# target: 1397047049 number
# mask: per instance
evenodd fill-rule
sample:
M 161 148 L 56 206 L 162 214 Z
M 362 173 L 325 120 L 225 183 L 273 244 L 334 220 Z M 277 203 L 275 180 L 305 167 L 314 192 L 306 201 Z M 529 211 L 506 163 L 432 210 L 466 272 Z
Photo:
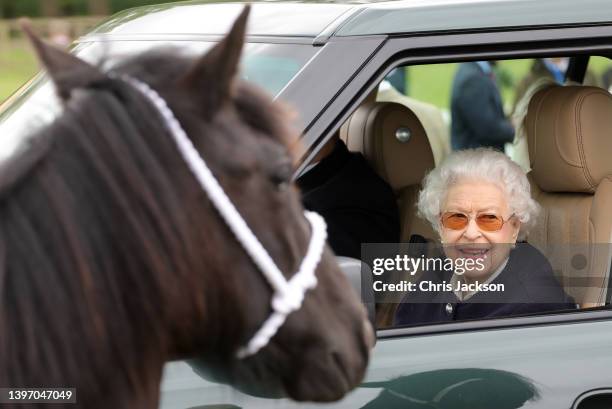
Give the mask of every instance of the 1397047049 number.
M 76 388 L 0 388 L 0 404 L 7 403 L 76 403 Z

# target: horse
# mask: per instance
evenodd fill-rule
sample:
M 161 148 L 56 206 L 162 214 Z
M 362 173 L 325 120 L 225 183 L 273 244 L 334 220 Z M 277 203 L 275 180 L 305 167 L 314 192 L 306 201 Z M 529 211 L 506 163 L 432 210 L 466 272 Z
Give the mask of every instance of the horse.
M 248 5 L 225 37 L 206 54 L 194 57 L 182 54 L 179 49 L 159 48 L 124 60 L 110 69 L 103 69 L 41 41 L 26 23 L 22 25 L 61 99 L 62 112 L 56 119 L 23 140 L 21 148 L 0 167 L 0 388 L 76 388 L 77 408 L 157 408 L 163 364 L 170 360 L 197 358 L 218 378 L 244 390 L 303 401 L 330 401 L 339 399 L 362 381 L 374 339 L 364 310 L 325 244 L 312 268 L 314 280 L 297 292 L 288 285 L 305 262 L 315 227 L 303 210 L 298 189 L 290 182 L 295 162 L 292 147 L 298 138 L 288 123 L 289 110 L 238 77 L 238 66 L 245 35 Z M 238 238 L 190 167 L 191 161 L 203 161 L 281 275 L 282 301 L 261 267 Z M 250 343 L 273 314 L 285 316 L 255 349 Z M 188 160 L 173 138 L 175 129 L 183 131 L 197 158 Z M 10 404 L 6 407 L 35 408 L 35 404 Z M 76 405 L 57 401 L 57 407 L 71 408 Z M 294 306 L 278 313 L 283 303 Z

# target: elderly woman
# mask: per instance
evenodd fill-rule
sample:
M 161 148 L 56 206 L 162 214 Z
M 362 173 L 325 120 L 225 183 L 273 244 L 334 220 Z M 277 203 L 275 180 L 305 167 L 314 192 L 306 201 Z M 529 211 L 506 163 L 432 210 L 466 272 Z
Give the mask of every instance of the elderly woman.
M 529 183 L 522 169 L 504 154 L 490 149 L 480 148 L 454 152 L 425 178 L 423 189 L 420 193 L 418 204 L 419 214 L 431 223 L 440 236 L 443 254 L 441 262 L 436 264 L 436 268 L 424 271 L 415 291 L 410 291 L 396 310 L 395 325 L 401 325 L 518 315 L 577 308 L 572 299 L 566 295 L 554 275 L 551 266 L 542 254 L 529 244 L 517 242 L 524 239 L 535 221 L 539 208 L 531 196 Z

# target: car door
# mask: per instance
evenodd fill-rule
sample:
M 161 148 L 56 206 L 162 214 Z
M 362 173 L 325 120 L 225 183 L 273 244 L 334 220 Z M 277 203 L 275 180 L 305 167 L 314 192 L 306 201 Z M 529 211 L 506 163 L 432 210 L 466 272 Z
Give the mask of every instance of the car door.
M 607 345 L 612 339 L 612 326 L 610 311 L 592 311 L 537 318 L 518 318 L 470 323 L 381 331 L 367 379 L 362 386 L 378 388 L 380 394 L 365 407 L 370 408 L 529 408 L 569 408 L 583 392 L 612 385 L 612 376 L 608 370 L 612 358 L 607 351 Z
M 162 385 L 161 408 L 208 408 L 217 407 L 266 408 L 438 408 L 581 408 L 599 407 L 609 401 L 612 384 L 612 356 L 609 352 L 612 344 L 612 312 L 605 307 L 565 313 L 378 330 L 369 368 L 363 383 L 338 403 L 323 405 L 247 396 L 227 386 L 212 383 L 201 377 L 185 362 L 175 362 L 167 364 Z M 454 62 L 472 59 L 524 57 L 550 54 L 607 52 L 611 50 L 612 27 L 607 26 L 591 26 L 578 29 L 571 27 L 546 28 L 488 32 L 446 33 L 431 35 L 383 37 L 371 36 L 363 39 L 371 43 L 342 70 L 330 74 L 328 68 L 340 49 L 348 56 L 352 38 L 329 39 L 330 53 L 320 52 L 304 71 L 308 76 L 298 76 L 281 93 L 280 98 L 289 101 L 299 109 L 305 94 L 310 96 L 304 106 L 303 124 L 306 164 L 322 143 L 336 131 L 362 101 L 394 67 L 404 64 L 423 64 L 437 62 Z M 325 86 L 307 89 L 312 77 L 325 76 Z
M 612 383 L 612 378 L 606 370 L 610 357 L 605 353 L 611 330 L 610 311 L 603 307 L 598 309 L 553 315 L 540 316 L 378 330 L 378 341 L 367 378 L 361 387 L 377 389 L 379 395 L 363 407 L 446 408 L 536 407 L 540 408 L 583 407 L 610 401 L 607 389 Z M 610 47 L 609 40 L 602 46 L 602 38 L 610 38 L 611 31 L 609 25 L 578 30 L 563 28 L 490 33 L 448 34 L 390 39 L 356 78 L 364 81 L 353 85 L 367 88 L 365 94 L 371 90 L 366 84 L 377 84 L 396 65 L 426 63 L 458 62 L 473 59 L 517 58 L 557 52 L 605 53 Z M 352 111 L 339 107 L 336 111 L 342 123 Z M 580 397 L 591 392 L 596 397 L 588 403 L 580 403 Z M 381 69 L 386 60 L 388 69 Z

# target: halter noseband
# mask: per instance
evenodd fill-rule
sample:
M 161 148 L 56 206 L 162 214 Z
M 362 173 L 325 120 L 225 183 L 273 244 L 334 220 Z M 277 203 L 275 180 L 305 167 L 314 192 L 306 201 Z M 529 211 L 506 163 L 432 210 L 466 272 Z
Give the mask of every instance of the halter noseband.
M 326 225 L 322 217 L 316 213 L 305 211 L 304 215 L 311 225 L 312 232 L 307 252 L 300 265 L 298 272 L 288 281 L 285 278 L 261 243 L 248 226 L 212 173 L 163 98 L 147 84 L 128 76 L 119 77 L 140 91 L 159 112 L 167 129 L 172 136 L 180 152 L 189 168 L 211 200 L 216 209 L 242 246 L 267 280 L 274 291 L 271 302 L 272 313 L 248 342 L 236 352 L 236 356 L 241 359 L 251 356 L 267 345 L 283 324 L 290 313 L 300 309 L 307 290 L 316 287 L 317 283 L 315 272 L 316 267 L 320 261 L 326 239 Z

